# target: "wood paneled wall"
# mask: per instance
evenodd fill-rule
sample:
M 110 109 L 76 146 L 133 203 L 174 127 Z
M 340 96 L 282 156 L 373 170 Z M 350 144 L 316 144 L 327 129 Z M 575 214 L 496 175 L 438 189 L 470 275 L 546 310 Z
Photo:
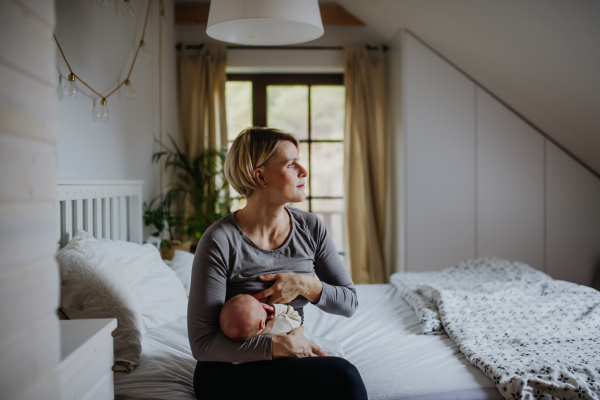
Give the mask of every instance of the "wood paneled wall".
M 54 2 L 49 0 L 7 0 L 0 3 L 0 255 L 0 399 L 57 399 L 61 395 L 56 370 L 60 355 L 59 327 L 56 312 L 59 302 L 59 275 L 54 255 L 57 249 L 55 207 L 56 75 L 52 34 L 54 26 Z
M 423 271 L 444 269 L 468 258 L 493 256 L 522 261 L 559 279 L 590 285 L 595 274 L 600 274 L 600 179 L 525 120 L 471 79 L 408 32 L 404 32 L 402 52 L 405 185 L 405 257 L 407 271 Z

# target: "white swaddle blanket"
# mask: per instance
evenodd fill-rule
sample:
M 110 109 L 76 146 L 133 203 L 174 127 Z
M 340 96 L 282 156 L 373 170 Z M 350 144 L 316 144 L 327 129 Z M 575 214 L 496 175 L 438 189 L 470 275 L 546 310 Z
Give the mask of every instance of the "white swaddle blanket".
M 301 318 L 298 313 L 293 307 L 281 304 L 274 304 L 275 310 L 275 315 L 273 324 L 270 329 L 265 329 L 262 334 L 274 335 L 281 334 L 286 334 L 301 325 Z M 341 343 L 311 335 L 305 330 L 303 334 L 309 340 L 320 347 L 326 352 L 328 356 L 340 357 L 345 358 L 345 355 Z
M 304 336 L 309 340 L 320 347 L 326 352 L 327 356 L 336 357 L 346 358 L 342 345 L 338 342 L 331 340 L 326 339 L 309 334 L 305 330 Z
M 280 304 L 273 304 L 275 311 L 272 324 L 264 329 L 261 335 L 279 335 L 288 333 L 301 325 L 302 320 L 298 312 L 291 306 Z
M 261 334 L 268 334 L 272 335 L 279 334 L 287 334 L 292 330 L 300 326 L 301 322 L 301 318 L 298 313 L 293 307 L 280 304 L 274 304 L 275 309 L 276 311 L 273 325 L 270 330 L 266 330 Z M 345 356 L 342 345 L 337 342 L 312 335 L 305 330 L 303 334 L 309 340 L 323 349 L 327 354 L 327 356 L 331 356 L 345 358 Z

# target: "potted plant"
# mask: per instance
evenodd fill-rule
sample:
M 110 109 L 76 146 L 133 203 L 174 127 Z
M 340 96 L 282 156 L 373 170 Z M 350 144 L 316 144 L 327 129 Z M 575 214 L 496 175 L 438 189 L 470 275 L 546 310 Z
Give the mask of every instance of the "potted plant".
M 168 238 L 165 245 L 160 247 L 164 258 L 168 259 L 174 252 L 174 241 L 177 236 L 196 243 L 211 224 L 222 217 L 229 214 L 231 203 L 228 191 L 228 182 L 224 179 L 223 168 L 226 152 L 211 148 L 207 149 L 194 159 L 190 159 L 185 152 L 180 150 L 173 138 L 169 135 L 172 148 L 163 144 L 161 150 L 153 154 L 153 162 L 158 163 L 164 158 L 164 169 L 171 172 L 172 181 L 167 192 L 154 198 L 148 206 L 144 205 L 144 219 L 146 226 L 153 225 L 157 230 L 156 237 L 167 232 Z
M 190 251 L 191 241 L 184 241 L 183 243 L 179 240 L 175 239 L 176 232 L 181 230 L 182 225 L 181 217 L 174 215 L 171 211 L 171 202 L 164 196 L 157 196 L 148 204 L 144 203 L 143 218 L 145 226 L 153 226 L 156 231 L 151 235 L 161 239 L 160 246 L 161 256 L 165 259 L 172 259 L 175 250 L 179 250 Z

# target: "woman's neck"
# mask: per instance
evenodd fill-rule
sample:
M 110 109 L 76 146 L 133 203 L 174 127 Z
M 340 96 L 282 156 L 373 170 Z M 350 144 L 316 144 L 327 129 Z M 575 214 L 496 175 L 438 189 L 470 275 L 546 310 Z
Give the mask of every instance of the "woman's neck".
M 291 222 L 290 217 L 283 205 L 265 204 L 248 197 L 247 205 L 235 214 L 236 221 L 241 230 L 257 245 L 268 250 L 276 248 L 282 245 L 287 238 L 291 230 Z

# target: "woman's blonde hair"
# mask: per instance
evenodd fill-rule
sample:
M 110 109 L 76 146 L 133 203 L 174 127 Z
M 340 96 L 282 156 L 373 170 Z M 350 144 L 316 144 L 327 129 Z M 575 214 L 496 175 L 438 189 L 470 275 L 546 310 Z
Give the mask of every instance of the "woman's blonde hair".
M 281 130 L 263 127 L 250 127 L 243 130 L 234 141 L 226 157 L 224 168 L 225 178 L 238 193 L 244 196 L 248 196 L 256 189 L 262 187 L 253 179 L 253 172 L 255 168 L 261 167 L 274 152 L 279 142 L 284 141 L 291 141 L 298 149 L 299 143 L 295 135 L 285 132 Z

